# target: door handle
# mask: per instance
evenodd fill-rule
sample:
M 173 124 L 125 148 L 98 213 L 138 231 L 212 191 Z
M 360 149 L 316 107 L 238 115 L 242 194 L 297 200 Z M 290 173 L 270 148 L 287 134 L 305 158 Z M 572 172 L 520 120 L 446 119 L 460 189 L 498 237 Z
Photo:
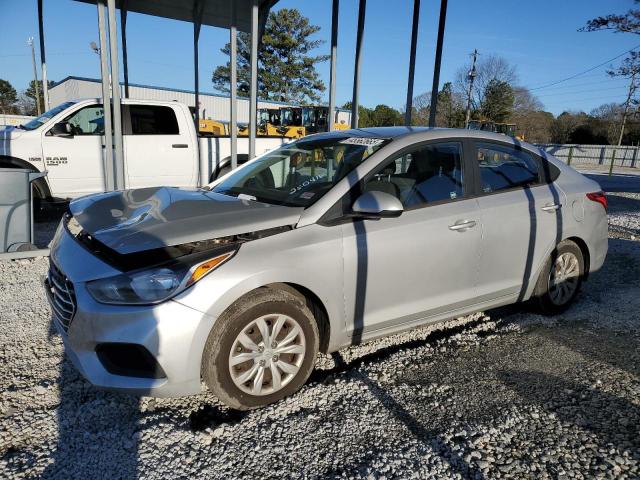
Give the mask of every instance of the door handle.
M 188 144 L 172 144 L 172 148 L 188 148 Z
M 472 228 L 476 226 L 476 221 L 470 220 L 468 221 L 459 221 L 449 226 L 448 228 L 453 231 L 464 231 L 468 229 Z
M 548 212 L 552 212 L 560 209 L 563 206 L 560 204 L 548 204 L 540 208 L 543 209 L 541 210 Z

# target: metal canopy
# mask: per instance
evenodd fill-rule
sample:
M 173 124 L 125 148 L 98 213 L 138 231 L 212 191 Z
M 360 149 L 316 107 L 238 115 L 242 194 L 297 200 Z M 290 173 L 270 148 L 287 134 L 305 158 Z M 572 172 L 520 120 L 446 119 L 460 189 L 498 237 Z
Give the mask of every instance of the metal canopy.
M 125 9 L 128 11 L 192 23 L 194 19 L 194 2 L 189 0 L 116 0 L 115 5 L 119 10 L 126 2 Z M 228 29 L 231 25 L 232 13 L 230 0 L 207 0 L 202 2 L 202 9 L 201 24 Z M 234 0 L 236 9 L 236 28 L 240 31 L 251 32 L 251 14 L 252 0 Z M 271 7 L 276 4 L 279 0 L 257 0 L 259 15 L 260 32 L 265 24 L 267 15 Z M 98 0 L 75 0 L 83 3 L 96 4 Z

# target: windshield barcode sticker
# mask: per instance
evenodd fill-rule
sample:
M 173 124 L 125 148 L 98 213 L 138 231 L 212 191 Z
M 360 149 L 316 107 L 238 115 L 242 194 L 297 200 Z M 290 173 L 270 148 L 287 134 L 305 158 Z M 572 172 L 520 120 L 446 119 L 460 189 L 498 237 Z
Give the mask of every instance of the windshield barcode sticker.
M 360 145 L 370 147 L 377 146 L 384 142 L 384 139 L 377 138 L 357 137 L 351 137 L 338 142 L 342 144 Z

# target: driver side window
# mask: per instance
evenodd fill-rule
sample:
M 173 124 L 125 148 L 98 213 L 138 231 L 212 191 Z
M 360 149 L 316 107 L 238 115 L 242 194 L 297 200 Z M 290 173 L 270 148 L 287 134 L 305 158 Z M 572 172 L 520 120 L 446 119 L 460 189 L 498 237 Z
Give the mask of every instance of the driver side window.
M 73 135 L 104 135 L 104 111 L 102 105 L 91 105 L 83 108 L 77 111 L 65 120 L 71 127 Z
M 406 209 L 414 208 L 425 205 L 448 200 L 454 200 L 463 196 L 462 144 L 458 142 L 445 142 L 425 145 L 394 158 L 390 161 L 384 163 L 364 186 L 364 191 L 382 191 L 400 199 Z

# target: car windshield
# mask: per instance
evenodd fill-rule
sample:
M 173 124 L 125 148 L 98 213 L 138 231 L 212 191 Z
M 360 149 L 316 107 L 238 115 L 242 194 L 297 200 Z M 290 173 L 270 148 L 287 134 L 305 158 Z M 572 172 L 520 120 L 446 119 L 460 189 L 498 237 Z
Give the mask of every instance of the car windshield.
M 24 124 L 20 125 L 20 128 L 27 130 L 35 130 L 66 109 L 72 106 L 76 102 L 65 102 L 44 113 L 38 117 Z
M 282 205 L 307 207 L 317 201 L 337 183 L 359 165 L 370 155 L 386 144 L 389 140 L 381 138 L 338 136 L 333 135 L 323 138 L 309 137 L 284 145 L 236 171 L 220 183 L 213 187 L 212 191 L 226 195 L 239 196 L 263 202 Z

